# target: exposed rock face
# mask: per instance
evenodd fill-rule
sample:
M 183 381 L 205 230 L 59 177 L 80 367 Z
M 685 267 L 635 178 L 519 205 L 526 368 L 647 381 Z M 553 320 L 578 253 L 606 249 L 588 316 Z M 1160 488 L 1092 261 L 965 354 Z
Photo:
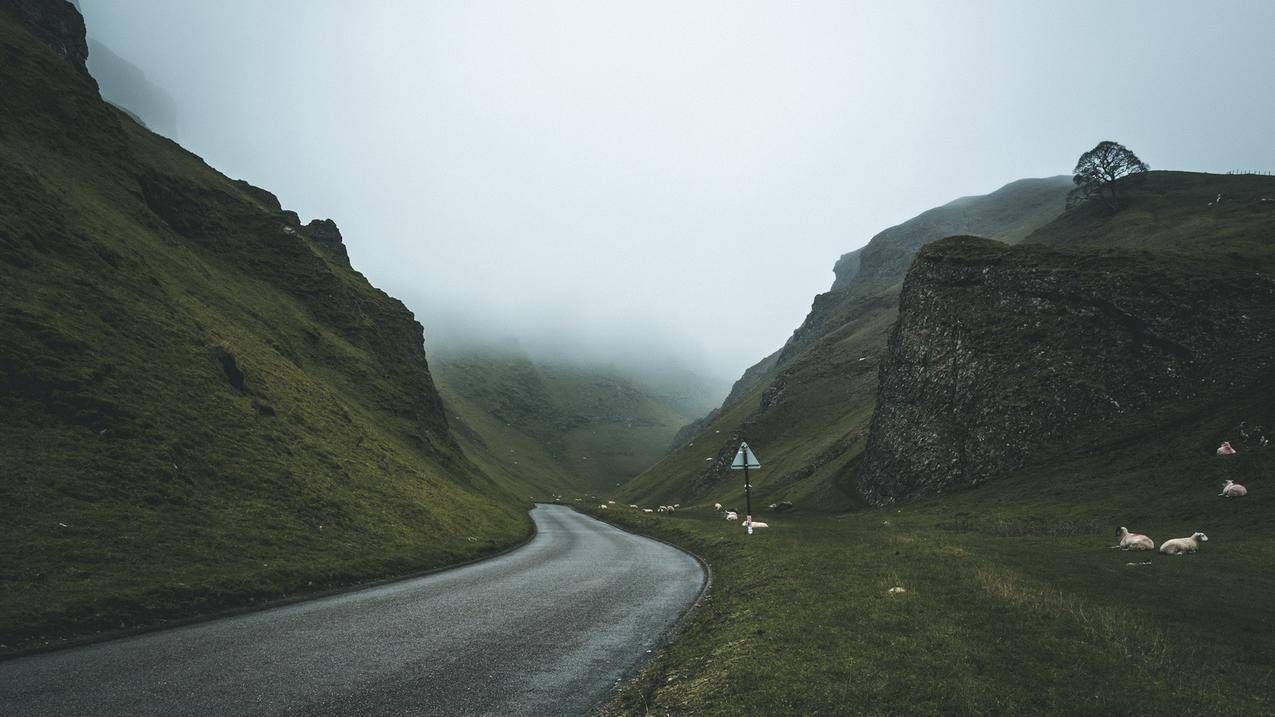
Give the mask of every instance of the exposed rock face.
M 849 287 L 854 279 L 858 274 L 860 267 L 863 247 L 840 256 L 833 269 L 835 278 L 831 290 L 835 291 Z
M 302 231 L 304 235 L 338 257 L 344 265 L 349 265 L 349 257 L 338 227 L 331 219 L 320 220 L 316 219 L 307 224 Z
M 1259 273 L 1210 268 L 1207 262 L 1137 252 L 1060 250 L 1039 246 L 1012 246 L 974 237 L 954 237 L 926 246 L 918 256 L 905 281 L 898 317 L 880 373 L 880 389 L 859 483 L 865 495 L 876 504 L 966 486 L 1064 454 L 1099 450 L 1167 428 L 1188 414 L 1269 381 L 1275 360 L 1275 279 Z
M 7 10 L 12 13 L 31 30 L 32 34 L 47 45 L 59 56 L 67 60 L 85 77 L 90 77 L 86 65 L 89 52 L 86 39 L 83 17 L 69 2 L 50 2 L 46 0 L 7 0 L 0 7 L 0 11 Z

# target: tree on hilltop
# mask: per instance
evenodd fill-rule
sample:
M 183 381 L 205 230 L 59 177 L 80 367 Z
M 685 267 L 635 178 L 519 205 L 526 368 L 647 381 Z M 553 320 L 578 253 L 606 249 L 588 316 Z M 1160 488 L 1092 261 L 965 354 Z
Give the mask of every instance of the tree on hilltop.
M 1081 155 L 1073 171 L 1073 181 L 1076 187 L 1068 196 L 1067 207 L 1071 207 L 1084 201 L 1099 200 L 1112 214 L 1120 209 L 1120 196 L 1117 181 L 1122 178 L 1147 172 L 1150 167 L 1134 153 L 1116 141 L 1102 141 L 1091 150 Z

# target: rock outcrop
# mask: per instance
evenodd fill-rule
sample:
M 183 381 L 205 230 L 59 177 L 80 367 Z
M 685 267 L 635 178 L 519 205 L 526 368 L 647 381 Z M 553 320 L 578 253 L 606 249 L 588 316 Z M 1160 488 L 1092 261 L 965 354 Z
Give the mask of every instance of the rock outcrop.
M 878 400 L 858 484 L 871 502 L 882 503 L 972 485 L 1025 466 L 1072 454 L 1101 451 L 1124 441 L 1147 440 L 1195 412 L 1210 410 L 1271 382 L 1275 355 L 1275 278 L 1256 271 L 1241 271 L 1170 254 L 1159 256 L 1146 252 L 1007 245 L 975 237 L 953 237 L 924 247 L 909 271 L 901 297 L 900 311 L 881 370 Z

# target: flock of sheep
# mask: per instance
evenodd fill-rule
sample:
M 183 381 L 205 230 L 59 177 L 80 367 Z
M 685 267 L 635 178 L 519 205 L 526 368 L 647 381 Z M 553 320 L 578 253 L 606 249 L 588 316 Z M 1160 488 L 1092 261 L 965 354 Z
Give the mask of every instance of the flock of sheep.
M 1198 551 L 1202 543 L 1210 539 L 1202 532 L 1196 531 L 1190 537 L 1167 539 L 1159 548 L 1160 554 L 1180 556 Z M 1131 532 L 1123 525 L 1118 532 L 1119 544 L 1113 547 L 1129 551 L 1156 550 L 1155 543 L 1148 535 Z M 1228 479 L 1223 486 L 1220 497 L 1231 498 L 1247 496 L 1247 489 L 1242 485 Z M 641 508 L 635 504 L 629 504 L 629 509 L 640 510 L 644 513 L 672 513 L 681 508 L 680 504 L 662 505 L 655 508 Z M 726 521 L 740 521 L 737 510 L 723 508 L 722 503 L 714 503 L 713 510 L 723 515 Z M 1217 455 L 1222 456 L 1234 455 L 1236 451 L 1229 442 L 1223 442 L 1217 450 Z M 750 523 L 752 528 L 769 528 L 767 523 L 754 520 Z M 607 509 L 616 503 L 613 499 L 599 505 L 599 509 Z M 1264 447 L 1268 442 L 1263 434 L 1259 444 Z M 748 527 L 749 523 L 746 518 L 743 526 Z
M 644 513 L 671 513 L 681 508 L 681 503 L 669 505 L 662 505 L 655 508 L 642 508 L 635 504 L 628 504 L 629 509 L 640 510 Z M 727 521 L 740 521 L 738 511 L 724 509 L 720 503 L 714 503 L 714 510 L 722 514 Z M 767 523 L 753 520 L 750 525 L 753 529 L 770 527 Z M 615 500 L 609 500 L 598 505 L 598 509 L 608 509 L 615 504 Z M 750 526 L 747 518 L 743 523 L 744 527 Z
M 1196 531 L 1190 537 L 1170 539 L 1161 544 L 1159 552 L 1166 555 L 1181 555 L 1198 552 L 1201 544 L 1210 540 L 1203 532 Z M 1155 550 L 1155 543 L 1149 536 L 1131 532 L 1123 525 L 1118 532 L 1119 542 L 1117 547 L 1123 550 L 1141 551 L 1142 550 Z M 1242 485 L 1226 479 L 1219 497 L 1234 498 L 1247 496 L 1247 489 Z M 1223 442 L 1217 450 L 1217 456 L 1227 456 L 1237 454 L 1229 442 Z M 1260 445 L 1264 446 L 1266 439 L 1262 436 Z

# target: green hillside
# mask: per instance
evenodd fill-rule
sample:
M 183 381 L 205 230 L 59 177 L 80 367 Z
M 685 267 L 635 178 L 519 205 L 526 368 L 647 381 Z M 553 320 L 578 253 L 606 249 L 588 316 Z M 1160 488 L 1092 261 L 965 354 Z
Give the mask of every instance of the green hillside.
M 615 367 L 588 367 L 559 362 L 534 362 L 514 346 L 488 350 L 440 351 L 432 362 L 440 390 L 465 451 L 513 490 L 535 490 L 542 496 L 612 493 L 615 489 L 658 461 L 666 452 L 675 432 L 707 409 L 714 397 L 711 386 L 691 375 L 664 375 L 645 379 Z
M 844 509 L 862 504 L 853 484 L 858 458 L 864 448 L 875 399 L 878 369 L 895 316 L 904 273 L 921 245 L 955 233 L 974 233 L 1016 242 L 1059 215 L 1072 185 L 1068 177 L 1018 180 L 988 195 L 961 198 L 876 234 L 866 247 L 841 257 L 835 268 L 836 280 L 831 290 L 816 297 L 809 315 L 783 348 L 746 371 L 720 409 L 679 435 L 680 442 L 664 460 L 637 479 L 624 492 L 625 498 L 646 503 L 735 501 L 743 491 L 726 469 L 742 436 L 756 448 L 765 463 L 754 482 L 761 505 L 783 500 L 818 510 Z
M 120 628 L 450 563 L 506 547 L 529 535 L 523 504 L 470 463 L 451 434 L 425 360 L 421 328 L 401 303 L 373 287 L 350 266 L 339 232 L 329 220 L 303 224 L 268 192 L 225 177 L 182 148 L 148 131 L 101 99 L 87 71 L 83 21 L 67 2 L 29 2 L 0 4 L 0 324 L 0 516 L 6 538 L 0 548 L 0 642 L 10 649 L 89 631 Z
M 1275 422 L 1275 178 L 1155 172 L 1125 191 L 1126 207 L 1112 216 L 1094 205 L 1075 208 L 1014 246 L 981 238 L 952 237 L 925 246 L 910 268 L 885 354 L 867 447 L 850 476 L 873 504 L 833 515 L 815 510 L 763 515 L 770 526 L 751 536 L 703 505 L 658 517 L 627 510 L 599 511 L 605 518 L 694 550 L 715 570 L 712 593 L 676 640 L 609 704 L 608 714 L 735 714 L 742 705 L 764 714 L 973 714 L 1270 715 L 1275 708 L 1275 576 L 1269 568 L 1275 557 L 1275 446 L 1261 447 L 1255 429 Z M 1179 556 L 1112 550 L 1120 525 L 1151 536 L 1157 544 L 1201 530 L 1209 537 L 1197 555 Z M 1247 498 L 1219 497 L 1224 479 L 1247 485 Z M 730 508 L 743 505 L 738 491 L 717 491 Z M 1237 456 L 1214 455 L 1223 439 L 1235 443 Z

